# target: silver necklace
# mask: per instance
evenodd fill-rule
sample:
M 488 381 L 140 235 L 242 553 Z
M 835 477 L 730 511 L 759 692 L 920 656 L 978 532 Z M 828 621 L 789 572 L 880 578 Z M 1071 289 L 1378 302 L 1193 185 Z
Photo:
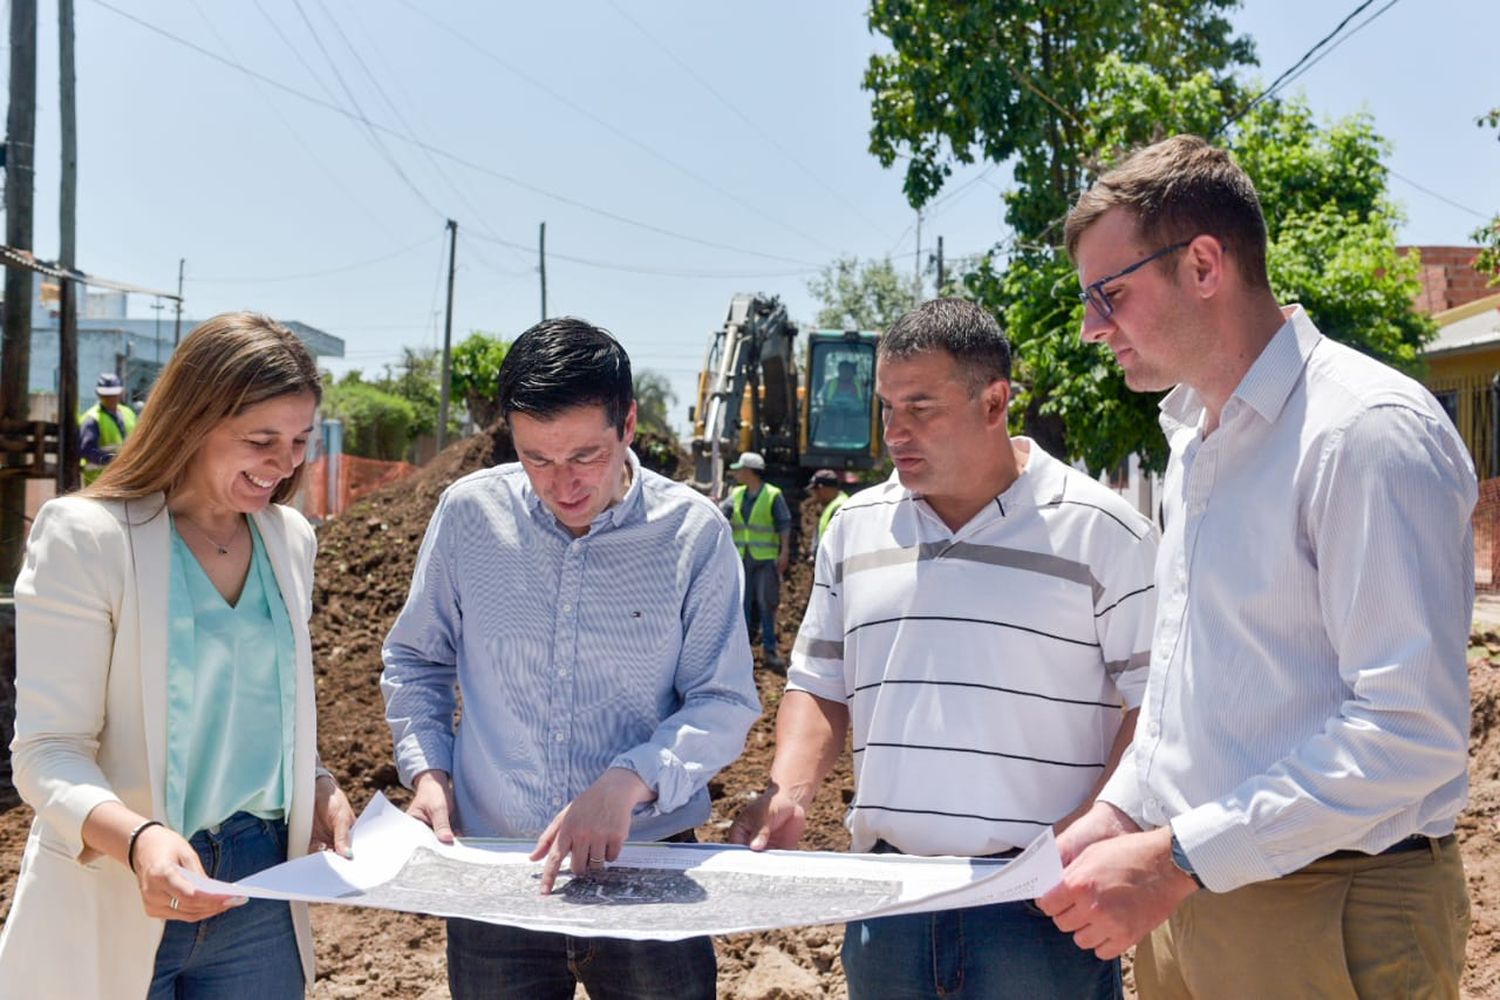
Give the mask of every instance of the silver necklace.
M 177 519 L 189 525 L 205 539 L 214 545 L 219 555 L 228 555 L 230 550 L 229 546 L 233 544 L 238 535 L 238 522 L 228 543 L 221 543 L 208 533 L 200 526 L 193 521 L 180 515 Z

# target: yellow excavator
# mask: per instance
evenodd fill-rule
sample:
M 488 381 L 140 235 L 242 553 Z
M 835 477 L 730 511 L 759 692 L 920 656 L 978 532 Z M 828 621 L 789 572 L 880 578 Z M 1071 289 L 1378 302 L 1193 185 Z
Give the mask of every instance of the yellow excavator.
M 724 325 L 712 333 L 700 375 L 696 405 L 691 409 L 694 485 L 717 501 L 726 494 L 725 471 L 742 451 L 757 451 L 767 460 L 766 478 L 783 489 L 793 505 L 801 498 L 810 471 L 822 468 L 861 472 L 875 467 L 882 455 L 879 406 L 873 394 L 877 332 L 820 330 L 808 332 L 800 366 L 796 342 L 800 331 L 778 298 L 761 294 L 733 296 Z

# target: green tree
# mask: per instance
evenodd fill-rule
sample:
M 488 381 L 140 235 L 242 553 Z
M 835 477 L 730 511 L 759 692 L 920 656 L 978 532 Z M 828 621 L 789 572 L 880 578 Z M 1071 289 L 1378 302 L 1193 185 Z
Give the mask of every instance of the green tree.
M 676 436 L 670 425 L 669 410 L 677 401 L 677 397 L 665 375 L 650 369 L 642 369 L 634 373 L 633 384 L 637 410 L 638 427 L 642 430 L 675 440 Z
M 409 401 L 363 381 L 361 372 L 355 370 L 348 373 L 336 383 L 325 386 L 321 408 L 324 416 L 341 420 L 344 426 L 343 445 L 346 452 L 355 456 L 394 462 L 404 457 L 411 442 L 417 415 L 415 408 Z
M 450 365 L 450 382 L 453 395 L 464 400 L 472 420 L 479 428 L 488 428 L 500 418 L 498 396 L 498 374 L 509 347 L 509 342 L 479 331 L 475 331 L 452 351 Z
M 871 150 L 887 167 L 906 157 L 905 191 L 918 209 L 939 191 L 953 164 L 981 159 L 1012 164 L 1014 187 L 1005 198 L 1014 239 L 964 277 L 969 294 L 1001 316 L 1013 343 L 1017 384 L 1016 423 L 1045 447 L 1102 471 L 1136 451 L 1158 468 L 1166 455 L 1151 397 L 1130 393 L 1107 350 L 1078 341 L 1082 315 L 1073 268 L 1057 247 L 1066 210 L 1075 196 L 1129 149 L 1180 131 L 1217 136 L 1234 152 L 1261 190 L 1270 232 L 1270 277 L 1279 298 L 1303 303 L 1325 332 L 1401 366 L 1411 367 L 1431 325 L 1409 306 L 1418 263 L 1393 251 L 1398 215 L 1386 195 L 1385 147 L 1367 117 L 1355 116 L 1322 128 L 1302 102 L 1267 100 L 1242 114 L 1249 101 L 1235 72 L 1254 61 L 1252 43 L 1234 36 L 1224 15 L 1237 0 L 1090 0 L 1064 5 L 1004 0 L 948 5 L 905 0 L 875 0 L 869 25 L 892 40 L 893 53 L 873 57 L 864 80 L 872 101 Z
M 906 159 L 904 189 L 912 206 L 919 209 L 937 194 L 955 163 L 1013 161 L 1016 188 L 1007 198 L 1007 219 L 1023 239 L 1034 239 L 1052 228 L 1082 184 L 1093 148 L 1086 113 L 1098 91 L 1098 69 L 1109 56 L 1151 67 L 1172 85 L 1205 71 L 1226 91 L 1236 90 L 1229 71 L 1255 60 L 1251 41 L 1234 37 L 1224 12 L 1239 6 L 1239 0 L 1077 0 L 1062 4 L 1039 0 L 974 0 L 959 5 L 921 0 L 873 0 L 868 15 L 869 29 L 888 38 L 893 51 L 871 57 L 863 85 L 872 94 L 870 149 L 885 167 Z
M 1400 214 L 1387 196 L 1386 146 L 1366 114 L 1319 124 L 1303 100 L 1265 100 L 1236 124 L 1226 143 L 1257 186 L 1268 225 L 1268 266 L 1272 287 L 1281 301 L 1301 303 L 1324 333 L 1408 371 L 1418 367 L 1420 347 L 1436 332 L 1430 320 L 1412 309 L 1421 264 L 1415 257 L 1395 253 Z M 994 256 L 968 278 L 972 294 L 1002 316 L 1013 342 L 1018 378 L 1017 407 L 1024 428 L 1062 426 L 1061 442 L 1046 441 L 1097 471 L 1115 466 L 1135 451 L 1149 468 L 1162 468 L 1167 446 L 1156 424 L 1156 396 L 1131 393 L 1105 347 L 1083 344 L 1078 335 L 1083 316 L 1074 270 L 1062 251 L 1046 245 L 1022 249 L 1005 262 Z M 1090 172 L 1104 171 L 1136 143 L 1179 132 L 1212 133 L 1231 113 L 1222 88 L 1206 73 L 1175 84 L 1146 68 L 1111 57 L 1099 68 L 1100 91 L 1089 115 L 1090 133 L 1100 154 Z
M 815 319 L 819 327 L 825 329 L 883 330 L 918 302 L 919 288 L 915 278 L 898 274 L 890 258 L 863 261 L 853 256 L 840 258 L 822 268 L 817 276 L 807 282 L 808 290 L 822 305 Z
M 436 350 L 403 347 L 402 359 L 394 369 L 387 365 L 383 377 L 372 384 L 383 391 L 400 397 L 412 404 L 415 416 L 412 432 L 414 437 L 433 435 L 436 431 L 440 399 L 440 355 Z M 449 433 L 457 433 L 458 422 L 450 417 Z

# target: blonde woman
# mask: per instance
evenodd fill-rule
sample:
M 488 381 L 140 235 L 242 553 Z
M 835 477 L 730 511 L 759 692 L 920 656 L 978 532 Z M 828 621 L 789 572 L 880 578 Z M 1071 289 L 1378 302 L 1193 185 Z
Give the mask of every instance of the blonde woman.
M 300 513 L 282 505 L 297 489 L 321 388 L 314 360 L 290 330 L 262 315 L 237 313 L 214 317 L 189 334 L 167 366 L 122 453 L 89 489 L 45 504 L 35 523 L 15 590 L 18 644 L 16 737 L 12 745 L 15 785 L 37 814 L 22 862 L 12 909 L 0 939 L 0 997 L 295 997 L 312 981 L 312 949 L 306 906 L 196 892 L 179 867 L 231 881 L 313 849 L 347 850 L 353 811 L 316 754 L 309 622 L 315 537 Z

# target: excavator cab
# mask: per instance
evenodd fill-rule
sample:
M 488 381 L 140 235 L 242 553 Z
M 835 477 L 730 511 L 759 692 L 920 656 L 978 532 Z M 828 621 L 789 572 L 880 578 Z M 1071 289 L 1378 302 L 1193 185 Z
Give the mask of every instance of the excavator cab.
M 816 331 L 808 335 L 807 380 L 802 402 L 803 411 L 800 465 L 811 468 L 870 469 L 882 450 L 874 393 L 876 334 L 856 331 Z

